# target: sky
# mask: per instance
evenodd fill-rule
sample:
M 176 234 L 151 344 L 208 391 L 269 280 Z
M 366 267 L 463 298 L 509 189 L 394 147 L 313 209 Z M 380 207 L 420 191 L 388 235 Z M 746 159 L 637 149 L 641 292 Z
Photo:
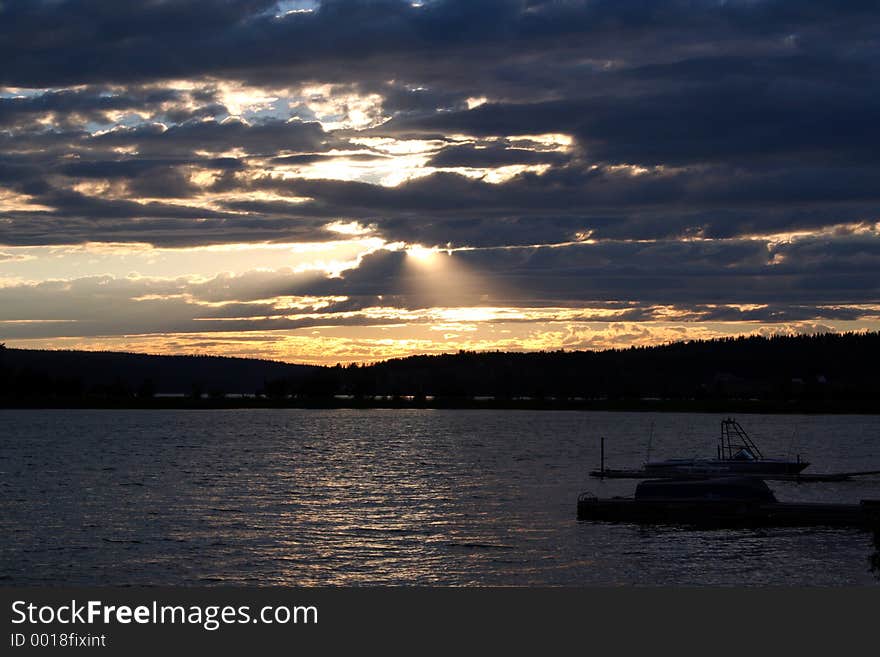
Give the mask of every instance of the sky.
M 747 334 L 783 334 L 880 329 L 880 3 L 836 0 L 422 0 L 287 0 L 0 0 L 0 341 L 14 347 L 247 356 L 305 363 L 369 362 L 411 354 L 480 350 L 598 349 Z

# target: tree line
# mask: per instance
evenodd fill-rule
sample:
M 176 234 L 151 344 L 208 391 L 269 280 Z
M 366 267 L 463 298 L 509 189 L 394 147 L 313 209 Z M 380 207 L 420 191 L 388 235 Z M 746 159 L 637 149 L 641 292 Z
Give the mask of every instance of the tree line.
M 329 367 L 301 366 L 262 360 L 195 356 L 156 356 L 102 352 L 64 352 L 0 349 L 0 398 L 7 404 L 18 399 L 150 399 L 161 393 L 176 393 L 195 399 L 221 399 L 232 393 L 280 403 L 314 400 L 408 400 L 415 403 L 483 399 L 511 402 L 528 400 L 609 401 L 643 399 L 669 400 L 858 401 L 873 404 L 880 399 L 880 379 L 875 366 L 880 360 L 880 332 L 761 337 L 750 336 L 598 351 L 472 352 L 414 356 L 367 364 L 338 365 Z

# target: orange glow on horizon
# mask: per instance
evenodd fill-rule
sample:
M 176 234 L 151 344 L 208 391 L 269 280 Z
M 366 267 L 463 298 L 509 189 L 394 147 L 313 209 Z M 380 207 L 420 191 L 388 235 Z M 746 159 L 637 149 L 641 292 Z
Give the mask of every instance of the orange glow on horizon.
M 81 337 L 42 339 L 4 340 L 8 348 L 67 349 L 97 351 L 123 351 L 163 355 L 210 355 L 252 358 L 307 364 L 326 365 L 375 362 L 414 355 L 455 353 L 460 350 L 525 352 L 567 350 L 598 350 L 667 344 L 672 342 L 752 335 L 789 335 L 821 332 L 880 331 L 880 322 L 841 321 L 818 325 L 813 322 L 793 322 L 771 326 L 752 322 L 706 322 L 699 325 L 659 321 L 637 322 L 533 322 L 501 321 L 464 325 L 411 322 L 366 326 L 342 326 L 275 331 L 229 332 Z

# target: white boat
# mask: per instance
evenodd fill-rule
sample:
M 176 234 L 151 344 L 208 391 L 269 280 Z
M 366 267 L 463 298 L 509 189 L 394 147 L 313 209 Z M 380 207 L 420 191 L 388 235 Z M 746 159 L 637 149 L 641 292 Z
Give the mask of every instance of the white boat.
M 795 460 L 778 458 L 766 458 L 758 447 L 738 422 L 730 418 L 722 421 L 717 457 L 713 459 L 671 459 L 645 462 L 644 473 L 650 476 L 676 475 L 721 475 L 725 474 L 776 475 L 797 474 L 809 466 L 808 462 L 801 460 L 799 456 Z

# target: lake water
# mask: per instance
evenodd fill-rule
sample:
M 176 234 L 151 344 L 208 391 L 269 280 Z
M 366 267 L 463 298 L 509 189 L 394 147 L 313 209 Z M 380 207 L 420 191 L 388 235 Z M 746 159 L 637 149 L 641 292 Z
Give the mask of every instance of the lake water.
M 613 467 L 637 466 L 644 460 L 653 423 L 652 457 L 714 456 L 721 415 L 453 410 L 149 410 L 3 410 L 0 421 L 0 584 L 11 585 L 702 585 L 879 585 L 877 548 L 871 533 L 837 529 L 702 530 L 577 522 L 576 499 L 584 489 L 602 496 L 632 494 L 635 481 L 596 481 L 587 475 L 599 462 L 599 436 L 606 436 L 606 464 Z M 766 455 L 799 453 L 813 464 L 807 473 L 880 469 L 880 416 L 738 416 Z M 880 476 L 853 482 L 812 484 L 772 483 L 780 501 L 855 501 L 880 497 Z

